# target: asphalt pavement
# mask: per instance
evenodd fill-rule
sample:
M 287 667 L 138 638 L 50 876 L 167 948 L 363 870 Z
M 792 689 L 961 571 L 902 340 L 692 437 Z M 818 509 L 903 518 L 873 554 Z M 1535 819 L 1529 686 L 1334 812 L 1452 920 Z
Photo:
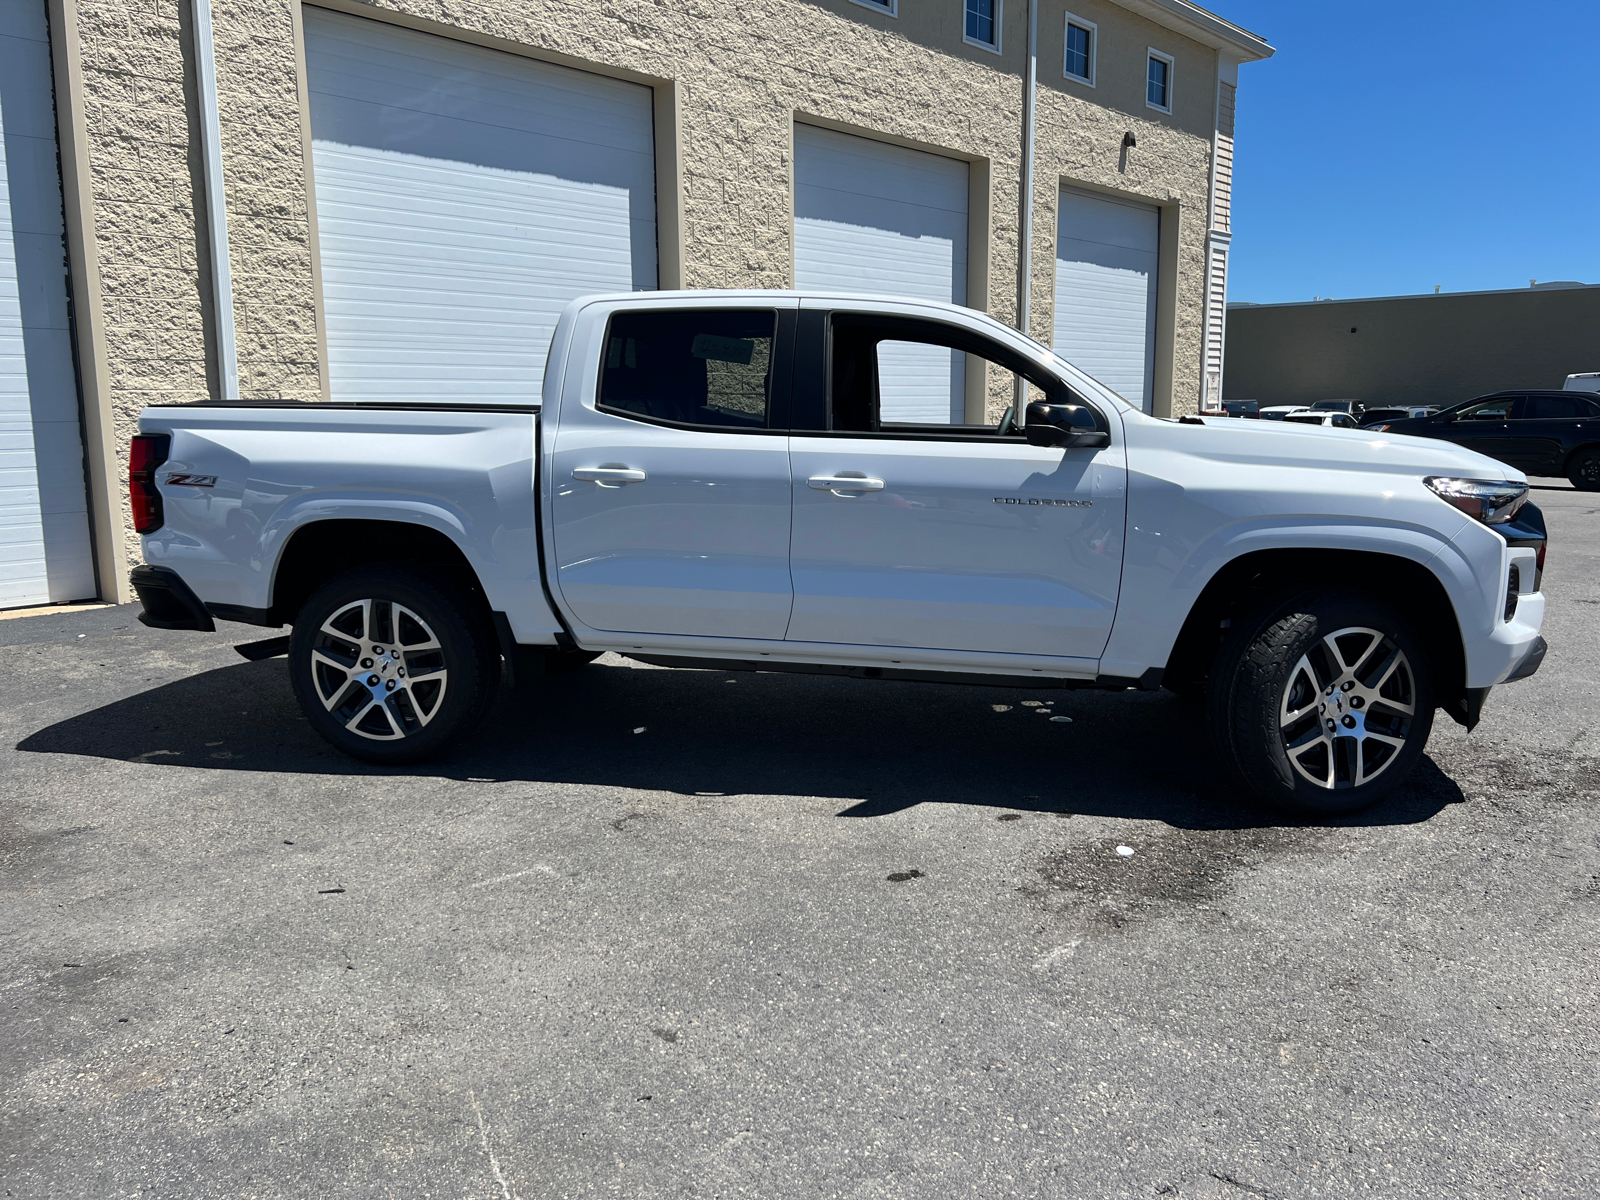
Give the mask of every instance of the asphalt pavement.
M 231 625 L 212 635 L 146 630 L 128 607 L 0 621 L 0 998 L 0 1185 L 13 1197 L 1180 1197 L 1590 1197 L 1600 1190 L 1600 497 L 1552 485 L 1536 491 L 1551 526 L 1547 662 L 1535 678 L 1496 691 L 1470 737 L 1442 716 L 1423 764 L 1393 800 L 1355 818 L 1305 825 L 1260 811 L 1217 784 L 1195 711 L 1168 694 L 1055 693 L 647 668 L 609 656 L 581 672 L 506 694 L 476 737 L 436 764 L 388 771 L 344 759 L 313 735 L 294 707 L 282 659 L 246 663 L 230 648 L 263 632 Z

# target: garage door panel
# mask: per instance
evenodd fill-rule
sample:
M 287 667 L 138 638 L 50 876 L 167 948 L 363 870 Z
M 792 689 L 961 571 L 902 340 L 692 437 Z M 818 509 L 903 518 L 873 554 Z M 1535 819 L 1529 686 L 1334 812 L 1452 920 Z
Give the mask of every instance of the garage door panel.
M 75 369 L 70 335 L 48 34 L 42 0 L 0 0 L 0 607 L 79 599 L 95 594 Z
M 966 303 L 967 279 L 968 163 L 830 130 L 800 125 L 795 128 L 795 282 L 800 290 L 885 293 L 946 302 Z M 909 344 L 886 344 L 880 348 L 881 412 L 887 420 L 939 423 L 960 422 L 964 417 L 965 376 L 963 356 L 945 349 Z
M 1133 403 L 1149 411 L 1153 397 L 1156 299 L 1159 261 L 1159 211 L 1152 207 L 1085 195 L 1064 189 L 1060 193 L 1055 281 L 1054 350 Z
M 313 151 L 332 390 L 336 396 L 474 401 L 536 399 L 554 323 L 568 300 L 585 293 L 657 286 L 652 96 L 648 88 L 351 17 L 307 11 L 307 52 L 312 94 Z

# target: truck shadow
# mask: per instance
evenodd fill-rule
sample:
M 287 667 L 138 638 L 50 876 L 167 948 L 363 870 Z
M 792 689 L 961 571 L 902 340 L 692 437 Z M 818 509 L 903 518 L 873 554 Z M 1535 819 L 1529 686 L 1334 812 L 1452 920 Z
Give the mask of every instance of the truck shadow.
M 1151 819 L 1191 829 L 1252 828 L 1288 824 L 1219 784 L 1198 709 L 1167 693 L 1062 692 L 950 686 L 809 676 L 653 669 L 608 657 L 580 671 L 505 691 L 481 729 L 439 760 L 413 766 L 381 767 L 354 760 L 330 748 L 309 728 L 293 700 L 284 659 L 232 665 L 167 684 L 48 726 L 18 743 L 19 751 L 78 755 L 174 767 L 378 777 L 405 776 L 579 784 L 705 795 L 761 795 L 837 799 L 841 816 L 874 817 L 929 803 Z M 1405 786 L 1383 804 L 1335 824 L 1386 825 L 1424 821 L 1464 796 L 1427 756 Z

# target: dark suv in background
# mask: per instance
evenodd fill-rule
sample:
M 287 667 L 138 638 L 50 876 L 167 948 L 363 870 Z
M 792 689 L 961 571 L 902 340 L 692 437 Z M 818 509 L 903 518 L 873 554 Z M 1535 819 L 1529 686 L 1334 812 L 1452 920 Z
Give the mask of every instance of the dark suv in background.
M 1566 476 L 1579 490 L 1600 491 L 1600 397 L 1574 391 L 1530 390 L 1502 392 L 1472 400 L 1426 417 L 1391 421 L 1369 427 L 1371 431 L 1440 438 L 1454 442 L 1507 463 L 1531 476 Z

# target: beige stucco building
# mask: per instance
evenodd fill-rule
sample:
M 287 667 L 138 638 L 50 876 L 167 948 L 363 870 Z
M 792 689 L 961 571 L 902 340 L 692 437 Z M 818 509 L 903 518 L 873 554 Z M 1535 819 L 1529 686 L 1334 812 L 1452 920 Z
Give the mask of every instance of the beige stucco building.
M 52 396 L 31 401 L 33 441 L 81 439 L 81 467 L 35 448 L 38 554 L 20 533 L 0 607 L 97 595 L 126 599 L 126 565 L 138 552 L 125 518 L 122 455 L 144 405 L 216 397 L 312 401 L 364 399 L 454 372 L 500 396 L 536 389 L 543 347 L 523 363 L 516 350 L 547 335 L 551 306 L 609 279 L 624 287 L 795 287 L 870 278 L 880 291 L 921 290 L 1017 321 L 1031 7 L 1036 11 L 1029 329 L 1160 416 L 1194 410 L 1219 390 L 1237 66 L 1272 54 L 1265 41 L 1181 0 L 750 0 L 376 0 L 0 0 L 0 51 L 49 60 L 55 129 L 39 118 L 27 135 L 59 143 L 59 225 L 38 217 L 39 237 L 65 247 L 65 280 L 57 351 L 70 342 L 71 366 L 36 380 L 30 341 L 22 386 Z M 32 110 L 1 63 L 0 106 L 8 140 Z M 19 257 L 23 334 L 29 330 L 30 270 Z

